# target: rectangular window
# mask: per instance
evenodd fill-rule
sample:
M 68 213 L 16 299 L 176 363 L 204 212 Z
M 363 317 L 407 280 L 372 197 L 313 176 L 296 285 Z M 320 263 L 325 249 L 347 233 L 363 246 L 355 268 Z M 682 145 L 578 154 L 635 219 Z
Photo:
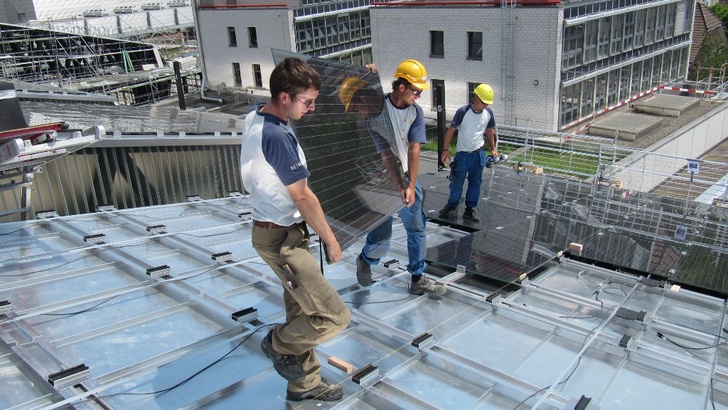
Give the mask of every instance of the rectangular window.
M 227 27 L 228 33 L 229 47 L 237 47 L 237 43 L 236 32 L 235 27 Z
M 468 40 L 468 59 L 482 60 L 482 32 L 467 32 Z
M 473 101 L 474 93 L 475 88 L 480 84 L 478 83 L 467 82 L 467 88 L 466 101 L 463 103 L 467 104 L 471 103 Z
M 237 87 L 242 87 L 242 77 L 240 67 L 240 63 L 236 62 L 232 63 L 234 82 L 234 86 Z
M 256 27 L 248 27 L 249 45 L 250 48 L 257 48 L 258 46 L 257 32 Z
M 440 58 L 444 57 L 444 31 L 430 31 L 430 57 Z
M 263 88 L 261 69 L 259 64 L 254 64 L 252 65 L 254 81 L 254 86 L 258 88 Z
M 432 100 L 431 103 L 431 111 L 438 112 L 438 93 L 440 88 L 444 88 L 444 80 L 436 79 L 431 79 L 430 82 Z M 443 100 L 444 98 L 444 91 L 443 93 Z M 444 102 L 440 103 L 444 105 Z

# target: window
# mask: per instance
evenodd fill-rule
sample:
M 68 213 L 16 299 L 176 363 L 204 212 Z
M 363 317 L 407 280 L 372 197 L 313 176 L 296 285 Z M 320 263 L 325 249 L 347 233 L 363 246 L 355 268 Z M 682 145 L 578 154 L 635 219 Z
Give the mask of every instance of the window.
M 254 86 L 260 88 L 263 86 L 262 81 L 261 69 L 259 64 L 254 64 L 252 65 L 254 81 Z
M 473 100 L 474 92 L 475 88 L 479 85 L 479 83 L 475 83 L 469 82 L 467 84 L 468 90 L 465 103 L 468 104 L 472 102 Z
M 258 46 L 257 32 L 256 27 L 248 27 L 249 45 L 250 48 L 257 48 Z
M 237 43 L 236 32 L 235 27 L 227 27 L 228 33 L 229 47 L 237 47 Z
M 444 100 L 444 80 L 436 79 L 431 79 L 430 83 L 432 100 L 431 103 L 431 111 L 435 111 L 438 112 L 438 97 L 439 89 L 443 89 L 442 95 Z M 444 102 L 441 103 L 444 105 Z
M 468 40 L 468 59 L 482 60 L 482 32 L 467 32 Z
M 430 57 L 444 57 L 444 31 L 430 31 Z
M 234 86 L 237 87 L 242 87 L 242 79 L 240 67 L 240 63 L 236 62 L 233 62 L 232 65 L 234 82 Z

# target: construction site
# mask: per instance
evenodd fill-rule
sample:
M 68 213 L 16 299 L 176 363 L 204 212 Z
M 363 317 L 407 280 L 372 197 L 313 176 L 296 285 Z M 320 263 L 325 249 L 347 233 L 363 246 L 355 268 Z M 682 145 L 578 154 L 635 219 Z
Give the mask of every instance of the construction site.
M 251 207 L 240 176 L 239 159 L 244 113 L 260 99 L 236 93 L 225 109 L 214 101 L 184 108 L 205 85 L 198 68 L 166 67 L 156 47 L 141 42 L 56 33 L 2 24 L 3 83 L 0 184 L 0 364 L 9 387 L 0 394 L 1 408 L 243 408 L 560 409 L 728 409 L 728 306 L 728 110 L 721 70 L 696 83 L 665 84 L 594 113 L 590 119 L 558 131 L 511 125 L 498 125 L 498 149 L 510 158 L 484 171 L 477 224 L 462 219 L 462 204 L 452 219 L 438 216 L 449 195 L 448 171 L 439 169 L 436 153 L 422 152 L 419 180 L 425 193 L 424 210 L 427 217 L 427 275 L 447 286 L 441 298 L 407 294 L 407 235 L 397 215 L 399 196 L 389 186 L 381 159 L 361 124 L 336 99 L 337 80 L 362 73 L 363 67 L 302 56 L 321 73 L 324 83 L 314 112 L 294 125 L 312 173 L 309 183 L 318 196 L 345 254 L 339 263 L 321 268 L 353 314 L 346 331 L 317 349 L 326 379 L 345 388 L 342 401 L 294 403 L 285 400 L 285 385 L 259 347 L 268 327 L 286 319 L 280 282 L 253 249 Z M 390 215 L 396 216 L 389 260 L 373 267 L 375 284 L 362 288 L 355 279 L 356 259 L 368 231 Z M 321 245 L 314 234 L 310 251 L 322 260 Z

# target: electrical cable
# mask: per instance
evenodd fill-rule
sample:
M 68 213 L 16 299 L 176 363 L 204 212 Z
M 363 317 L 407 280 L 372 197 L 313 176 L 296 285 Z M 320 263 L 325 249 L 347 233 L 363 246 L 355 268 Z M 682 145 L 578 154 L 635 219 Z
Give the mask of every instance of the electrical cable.
M 162 389 L 149 392 L 130 392 L 116 393 L 89 398 L 78 402 L 79 403 L 85 403 L 121 396 L 150 396 L 164 394 L 169 392 L 187 383 L 207 370 L 219 363 L 241 346 L 255 334 L 262 329 L 267 327 L 276 325 L 276 323 L 269 323 L 258 327 L 244 338 L 235 346 L 222 356 L 179 382 L 169 387 Z
M 683 345 L 671 339 L 667 336 L 660 332 L 656 332 L 657 336 L 662 339 L 674 345 L 687 350 L 693 350 L 693 351 L 710 349 L 718 347 L 723 344 L 728 343 L 728 339 L 724 337 L 720 336 L 715 336 L 722 340 L 715 344 L 708 346 L 693 347 L 689 346 Z
M 41 314 L 41 316 L 73 316 L 91 311 L 108 302 L 115 298 L 121 295 L 115 295 L 90 307 L 89 308 L 74 312 L 60 313 L 49 313 Z

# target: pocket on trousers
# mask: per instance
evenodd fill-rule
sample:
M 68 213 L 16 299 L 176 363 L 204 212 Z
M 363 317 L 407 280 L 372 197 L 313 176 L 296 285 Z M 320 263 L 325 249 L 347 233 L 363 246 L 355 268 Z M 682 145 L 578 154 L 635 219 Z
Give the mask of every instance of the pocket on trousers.
M 293 271 L 288 264 L 282 266 L 283 274 L 285 280 L 283 285 L 301 308 L 305 314 L 310 315 L 318 313 L 319 309 L 315 300 L 311 289 L 307 288 L 305 282 L 297 275 Z

